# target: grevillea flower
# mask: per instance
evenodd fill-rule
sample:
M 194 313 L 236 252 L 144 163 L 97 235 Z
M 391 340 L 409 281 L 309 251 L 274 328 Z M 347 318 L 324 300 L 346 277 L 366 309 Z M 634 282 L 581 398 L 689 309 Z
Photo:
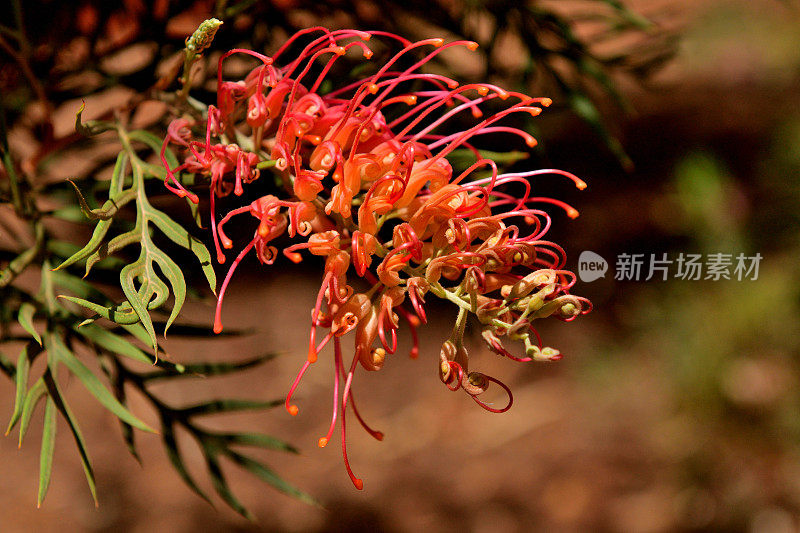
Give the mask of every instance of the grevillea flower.
M 444 341 L 437 364 L 441 381 L 451 390 L 463 389 L 479 406 L 496 413 L 510 409 L 513 393 L 497 379 L 471 369 L 463 338 L 468 315 L 475 315 L 489 350 L 515 361 L 552 361 L 562 357 L 558 350 L 543 346 L 532 324 L 535 319 L 553 316 L 567 322 L 591 310 L 589 301 L 569 293 L 576 279 L 565 267 L 566 255 L 561 246 L 544 239 L 552 220 L 541 204 L 554 204 L 573 219 L 578 211 L 557 199 L 532 196 L 532 183 L 542 175 L 562 175 L 582 190 L 586 184 L 571 173 L 550 169 L 504 174 L 472 144 L 477 136 L 517 137 L 529 146 L 537 144 L 532 135 L 503 123 L 505 118 L 522 112 L 535 117 L 552 102 L 547 98 L 534 98 L 487 83 L 460 84 L 447 76 L 422 72 L 421 67 L 450 47 L 477 48 L 475 42 L 430 39 L 414 42 L 382 32 L 314 28 L 298 32 L 271 56 L 237 48 L 223 55 L 218 68 L 218 100 L 201 122 L 180 118 L 170 125 L 161 155 L 167 171 L 165 185 L 177 195 L 199 200 L 179 182 L 179 172 L 198 174 L 208 178 L 211 227 L 219 264 L 226 262 L 225 251 L 236 247 L 224 229 L 236 216 L 249 214 L 259 221 L 252 239 L 238 250 L 219 292 L 213 331 L 222 331 L 222 302 L 235 268 L 252 249 L 261 263 L 270 264 L 278 257 L 277 241 L 285 234 L 299 241 L 281 250 L 291 261 L 300 262 L 306 253 L 324 258 L 322 280 L 310 318 L 308 353 L 286 398 L 286 409 L 295 416 L 299 408 L 290 401 L 305 372 L 318 361 L 327 345 L 333 344 L 333 406 L 329 430 L 318 442 L 323 447 L 331 440 L 339 418 L 345 467 L 356 488 L 362 488 L 347 459 L 345 413 L 349 406 L 362 426 L 379 441 L 384 435 L 368 427 L 356 408 L 352 388 L 357 367 L 376 372 L 397 349 L 398 330 L 405 323 L 413 337 L 412 359 L 419 355 L 416 328 L 427 321 L 424 302 L 432 295 L 455 304 L 459 312 L 451 336 Z M 374 36 L 399 49 L 363 80 L 340 83 L 329 74 L 336 61 L 353 48 L 370 61 Z M 216 200 L 232 193 L 237 196 L 269 178 L 270 193 L 217 219 Z M 223 81 L 223 61 L 232 54 L 250 55 L 260 63 L 241 81 Z M 498 408 L 483 402 L 481 396 L 493 383 L 508 395 L 507 405 Z M 475 163 L 456 174 L 449 157 L 457 150 L 474 154 Z M 181 148 L 184 162 L 171 169 L 164 154 L 169 144 Z M 521 342 L 525 355 L 515 357 L 504 345 L 508 340 Z M 355 343 L 349 357 L 341 346 L 347 334 Z M 351 281 L 360 277 L 370 289 L 356 292 Z M 195 141 L 192 131 L 204 126 L 204 135 Z

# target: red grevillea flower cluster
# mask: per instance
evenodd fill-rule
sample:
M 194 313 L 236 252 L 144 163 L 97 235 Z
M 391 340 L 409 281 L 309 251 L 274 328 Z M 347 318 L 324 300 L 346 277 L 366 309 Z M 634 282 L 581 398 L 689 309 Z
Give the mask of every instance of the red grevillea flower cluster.
M 544 239 L 552 220 L 538 205 L 554 203 L 574 219 L 578 211 L 559 200 L 531 195 L 531 179 L 543 175 L 561 175 L 583 190 L 585 183 L 568 172 L 550 169 L 501 175 L 494 160 L 484 158 L 472 144 L 477 136 L 516 136 L 532 147 L 537 141 L 525 132 L 502 123 L 505 117 L 523 112 L 536 117 L 551 101 L 505 90 L 490 83 L 461 84 L 446 76 L 421 72 L 420 68 L 449 47 L 477 48 L 475 42 L 432 39 L 413 42 L 389 33 L 313 28 L 298 32 L 270 57 L 244 48 L 229 51 L 220 58 L 216 106 L 208 107 L 204 138 L 192 138 L 196 122 L 182 117 L 171 123 L 161 156 L 167 169 L 166 186 L 180 196 L 198 200 L 178 179 L 180 171 L 208 177 L 211 225 L 218 263 L 226 263 L 225 251 L 236 247 L 224 229 L 234 218 L 248 213 L 259 221 L 251 240 L 239 249 L 219 291 L 214 332 L 222 331 L 221 304 L 235 268 L 253 250 L 261 263 L 272 264 L 278 255 L 275 240 L 284 235 L 300 241 L 281 250 L 291 261 L 300 262 L 304 252 L 325 258 L 323 278 L 311 315 L 308 354 L 286 398 L 286 407 L 293 416 L 299 411 L 290 398 L 306 372 L 328 344 L 333 344 L 333 413 L 327 434 L 318 441 L 324 447 L 331 439 L 339 417 L 345 466 L 356 488 L 363 488 L 346 459 L 345 412 L 350 406 L 363 427 L 379 441 L 384 436 L 366 425 L 354 404 L 352 384 L 358 365 L 369 372 L 381 369 L 388 354 L 395 354 L 401 321 L 408 325 L 414 341 L 411 358 L 418 356 L 416 327 L 426 322 L 425 299 L 433 295 L 457 305 L 458 315 L 452 335 L 443 344 L 438 362 L 440 379 L 451 391 L 461 389 L 488 411 L 504 412 L 513 404 L 510 390 L 495 378 L 471 370 L 462 337 L 469 314 L 476 316 L 489 350 L 518 362 L 559 360 L 560 352 L 543 345 L 532 325 L 534 319 L 552 316 L 568 322 L 591 309 L 588 300 L 569 294 L 576 275 L 564 269 L 565 252 L 559 245 Z M 328 73 L 336 61 L 353 49 L 370 60 L 374 37 L 399 49 L 371 75 L 357 82 L 337 84 Z M 275 192 L 217 218 L 216 200 L 231 193 L 239 196 L 257 180 L 273 179 Z M 260 62 L 242 81 L 223 81 L 223 61 L 234 53 L 252 56 Z M 498 408 L 481 401 L 481 396 L 493 382 L 508 394 L 507 405 Z M 474 154 L 475 163 L 456 174 L 448 157 L 456 148 Z M 171 169 L 163 154 L 169 144 L 182 148 L 182 165 Z M 521 341 L 525 356 L 512 356 L 503 343 L 508 340 Z M 340 344 L 346 334 L 355 340 L 352 356 L 348 362 Z M 300 48 L 300 40 L 307 43 L 295 57 L 286 58 L 288 50 Z M 356 290 L 351 282 L 359 277 L 368 290 Z M 334 87 L 323 94 L 320 89 L 326 79 Z M 498 103 L 505 105 L 499 112 L 487 112 Z M 467 118 L 472 126 L 455 128 Z

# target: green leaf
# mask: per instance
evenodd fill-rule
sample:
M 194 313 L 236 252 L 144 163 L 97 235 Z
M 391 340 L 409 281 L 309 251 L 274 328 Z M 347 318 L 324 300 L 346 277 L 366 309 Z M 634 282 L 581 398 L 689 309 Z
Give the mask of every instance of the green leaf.
M 149 335 L 145 329 L 142 324 L 137 322 L 133 324 L 120 324 L 122 328 L 128 333 L 141 342 L 145 344 L 149 343 L 150 339 Z
M 79 327 L 73 327 L 74 331 L 81 335 L 85 338 L 112 353 L 124 356 L 143 363 L 149 364 L 153 364 L 154 360 L 147 356 L 144 352 L 122 337 L 114 333 L 94 324 L 91 324 Z
M 27 344 L 22 350 L 18 358 L 15 377 L 16 387 L 16 391 L 14 408 L 11 419 L 5 433 L 6 437 L 16 424 L 21 416 L 29 377 L 30 363 Z
M 83 102 L 76 114 L 75 124 L 75 128 L 77 132 L 87 137 L 96 135 L 103 132 L 108 131 L 115 128 L 114 124 L 102 121 L 88 121 L 85 123 L 82 122 L 82 113 L 85 108 L 85 102 Z
M 171 312 L 164 329 L 164 335 L 166 336 L 167 331 L 176 318 L 185 301 L 186 293 L 186 285 L 181 268 L 161 250 L 153 250 L 153 255 L 155 260 L 170 283 L 175 301 Z
M 212 481 L 213 486 L 218 495 L 236 512 L 249 520 L 254 520 L 254 517 L 235 496 L 228 485 L 217 459 L 214 454 L 215 450 L 204 449 L 208 471 Z
M 67 367 L 83 384 L 88 391 L 105 407 L 120 419 L 139 429 L 150 432 L 156 431 L 140 420 L 118 401 L 114 396 L 101 382 L 98 377 L 89 370 L 58 338 L 54 337 L 51 349 L 55 350 L 59 361 L 63 362 Z
M 98 222 L 88 243 L 82 248 L 55 268 L 55 270 L 60 270 L 87 258 L 92 254 L 96 252 L 102 244 L 102 241 L 110 228 L 112 223 L 112 219 L 102 220 Z
M 135 434 L 133 427 L 121 420 L 119 420 L 123 437 L 123 438 L 130 453 L 141 466 L 142 462 L 136 447 L 135 440 Z M 113 377 L 113 381 L 114 393 L 116 397 L 121 403 L 127 407 L 127 403 L 125 389 L 125 375 L 121 372 L 116 372 Z
M 181 410 L 186 416 L 205 415 L 237 411 L 270 409 L 283 404 L 283 399 L 265 402 L 259 401 L 232 399 L 218 399 L 183 408 Z
M 140 254 L 140 258 L 135 263 L 125 266 L 120 273 L 120 283 L 124 294 L 142 324 L 145 328 L 149 336 L 154 352 L 157 352 L 157 343 L 156 334 L 149 314 L 147 308 L 152 293 L 148 294 L 146 302 L 141 300 L 138 292 L 135 287 L 134 283 L 135 277 L 144 278 L 147 270 Z M 145 291 L 151 285 L 143 281 L 142 287 Z
M 32 414 L 37 404 L 45 394 L 46 390 L 46 387 L 42 378 L 39 378 L 34 385 L 28 390 L 23 403 L 22 413 L 20 419 L 19 439 L 18 443 L 21 448 L 23 440 L 29 426 Z
M 36 311 L 35 305 L 25 302 L 20 305 L 18 316 L 18 320 L 21 326 L 38 342 L 41 347 L 42 341 L 40 334 L 35 329 L 33 325 L 33 317 Z
M 139 321 L 138 315 L 130 308 L 127 302 L 115 307 L 106 307 L 81 298 L 62 295 L 58 298 L 69 301 L 86 308 L 96 313 L 100 316 L 121 325 L 128 325 L 138 323 Z M 148 342 L 151 342 L 151 337 L 148 337 Z
M 37 507 L 40 507 L 45 498 L 49 486 L 51 475 L 56 432 L 56 410 L 55 405 L 52 399 L 48 397 L 46 404 L 42 437 L 40 454 L 39 485 L 37 499 Z
M 85 246 L 68 258 L 57 267 L 56 270 L 62 269 L 88 257 L 99 249 L 105 236 L 110 228 L 113 220 L 107 219 L 98 222 L 89 241 Z M 109 197 L 112 198 L 117 195 L 121 194 L 125 179 L 125 172 L 129 159 L 127 152 L 121 152 L 117 158 L 109 187 Z
M 0 351 L 0 371 L 4 372 L 10 379 L 15 379 L 16 374 L 17 370 L 13 363 Z
M 236 372 L 257 366 L 273 358 L 277 355 L 272 353 L 236 362 L 208 362 L 194 363 L 183 365 L 179 369 L 174 366 L 142 375 L 142 378 L 146 381 L 151 381 L 176 377 L 197 376 L 219 376 Z
M 299 452 L 295 447 L 281 440 L 269 435 L 258 433 L 231 433 L 218 435 L 232 445 L 252 446 L 298 454 Z
M 280 491 L 301 501 L 311 505 L 320 506 L 320 504 L 312 497 L 284 480 L 272 470 L 262 463 L 242 454 L 229 450 L 228 455 L 235 463 L 249 471 L 259 478 Z
M 67 422 L 76 444 L 80 457 L 86 479 L 96 507 L 98 506 L 98 501 L 95 477 L 84 439 L 77 421 L 70 409 L 49 369 L 45 373 L 44 378 L 49 394 L 48 402 L 51 400 Z
M 109 305 L 112 303 L 108 297 L 90 283 L 78 277 L 63 271 L 55 271 L 51 273 L 53 284 L 72 293 L 81 298 L 91 298 L 96 301 L 101 301 Z
M 192 252 L 198 259 L 211 289 L 216 295 L 216 276 L 208 249 L 203 243 L 196 238 L 188 234 L 186 230 L 162 212 L 151 207 L 147 212 L 150 219 L 167 237 L 180 246 Z
M 480 157 L 492 160 L 499 165 L 510 165 L 528 158 L 531 155 L 527 152 L 519 151 L 496 152 L 487 150 L 479 150 Z M 452 151 L 447 157 L 448 161 L 457 169 L 465 169 L 476 162 L 477 160 L 473 151 L 465 148 L 461 148 Z
M 87 203 L 85 198 L 76 184 L 71 180 L 67 180 L 73 187 L 78 197 L 79 203 L 81 210 L 86 217 L 93 220 L 107 220 L 113 217 L 122 206 L 134 199 L 136 195 L 136 191 L 132 189 L 125 192 L 119 195 L 113 196 L 106 202 L 102 208 L 98 209 L 91 209 Z
M 213 504 L 209 498 L 199 487 L 189 473 L 184 464 L 176 441 L 173 427 L 167 421 L 163 421 L 162 426 L 162 439 L 169 459 L 174 468 L 187 486 L 204 500 L 213 506 Z
M 152 149 L 156 153 L 160 153 L 163 144 L 163 140 L 150 132 L 143 130 L 135 130 L 127 133 L 130 139 L 142 142 Z M 164 154 L 167 161 L 171 168 L 176 168 L 179 164 L 178 160 L 171 149 L 167 147 Z

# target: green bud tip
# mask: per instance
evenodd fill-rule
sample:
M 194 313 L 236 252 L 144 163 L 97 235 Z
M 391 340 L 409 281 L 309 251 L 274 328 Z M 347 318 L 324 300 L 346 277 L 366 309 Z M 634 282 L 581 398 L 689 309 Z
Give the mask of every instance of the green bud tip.
M 223 22 L 215 18 L 204 20 L 194 33 L 186 40 L 186 49 L 197 54 L 201 53 L 210 46 L 218 29 L 223 23 Z

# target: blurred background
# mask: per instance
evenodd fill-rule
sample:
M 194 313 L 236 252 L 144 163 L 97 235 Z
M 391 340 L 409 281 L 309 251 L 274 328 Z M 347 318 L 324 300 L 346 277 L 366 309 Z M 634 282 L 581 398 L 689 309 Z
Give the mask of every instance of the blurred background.
M 800 195 L 800 5 L 776 0 L 628 0 L 623 11 L 615 1 L 512 2 L 463 0 L 387 3 L 357 0 L 321 4 L 293 1 L 227 3 L 130 0 L 121 4 L 37 1 L 24 5 L 34 70 L 54 103 L 52 133 L 43 126 L 42 111 L 5 46 L 0 55 L 0 86 L 9 117 L 9 141 L 21 158 L 31 157 L 44 138 L 69 134 L 79 97 L 87 99 L 87 116 L 98 116 L 151 85 L 199 22 L 224 10 L 227 17 L 205 65 L 212 72 L 219 51 L 241 43 L 270 51 L 291 29 L 321 23 L 329 27 L 390 28 L 409 38 L 466 35 L 486 45 L 478 59 L 454 58 L 444 66 L 463 79 L 487 79 L 556 101 L 533 125 L 541 147 L 520 165 L 526 168 L 551 167 L 574 172 L 590 185 L 584 192 L 554 178 L 536 184 L 540 191 L 572 203 L 582 214 L 576 221 L 556 213 L 551 238 L 564 246 L 576 271 L 579 252 L 590 249 L 610 261 L 607 277 L 575 286 L 574 292 L 592 299 L 595 311 L 570 324 L 542 324 L 541 337 L 566 355 L 559 363 L 523 365 L 500 359 L 481 347 L 478 333 L 472 334 L 475 366 L 504 380 L 514 390 L 514 408 L 501 416 L 482 411 L 463 395 L 450 393 L 437 379 L 438 351 L 455 318 L 449 307 L 433 308 L 416 362 L 403 355 L 409 339 L 379 373 L 360 374 L 355 389 L 367 421 L 387 436 L 379 443 L 353 425 L 349 438 L 350 461 L 365 485 L 357 492 L 347 478 L 337 444 L 320 450 L 315 443 L 328 430 L 330 369 L 312 368 L 298 394 L 299 415 L 291 418 L 284 410 L 211 418 L 212 427 L 264 430 L 298 446 L 300 456 L 263 452 L 278 473 L 322 502 L 318 509 L 276 492 L 247 473 L 224 465 L 233 489 L 258 520 L 252 524 L 216 500 L 213 508 L 188 490 L 171 467 L 157 435 L 138 435 L 142 466 L 127 453 L 114 418 L 76 389 L 71 404 L 81 420 L 96 471 L 101 506 L 95 510 L 68 432 L 58 434 L 53 479 L 47 501 L 37 511 L 38 429 L 33 423 L 29 444 L 17 451 L 16 438 L 0 438 L 0 530 L 7 531 L 557 531 L 719 531 L 790 532 L 800 528 Z M 225 393 L 269 400 L 286 394 L 307 346 L 307 318 L 320 282 L 316 265 L 260 267 L 254 261 L 237 274 L 226 298 L 226 320 L 253 333 L 221 341 L 166 340 L 172 359 L 180 362 L 279 351 L 283 354 L 262 367 L 238 375 L 157 389 L 176 404 Z M 613 276 L 619 254 L 726 254 L 762 255 L 757 280 L 680 280 L 660 280 L 618 281 Z M 65 151 L 40 164 L 37 180 L 56 180 L 93 169 L 92 155 Z M 187 305 L 186 321 L 210 326 L 212 307 L 207 301 Z M 201 455 L 184 440 L 187 465 L 208 489 Z M 0 380 L 0 414 L 13 410 L 13 382 Z M 147 126 L 161 119 L 164 108 L 144 106 L 133 119 Z M 132 410 L 150 421 L 147 404 L 131 398 Z

